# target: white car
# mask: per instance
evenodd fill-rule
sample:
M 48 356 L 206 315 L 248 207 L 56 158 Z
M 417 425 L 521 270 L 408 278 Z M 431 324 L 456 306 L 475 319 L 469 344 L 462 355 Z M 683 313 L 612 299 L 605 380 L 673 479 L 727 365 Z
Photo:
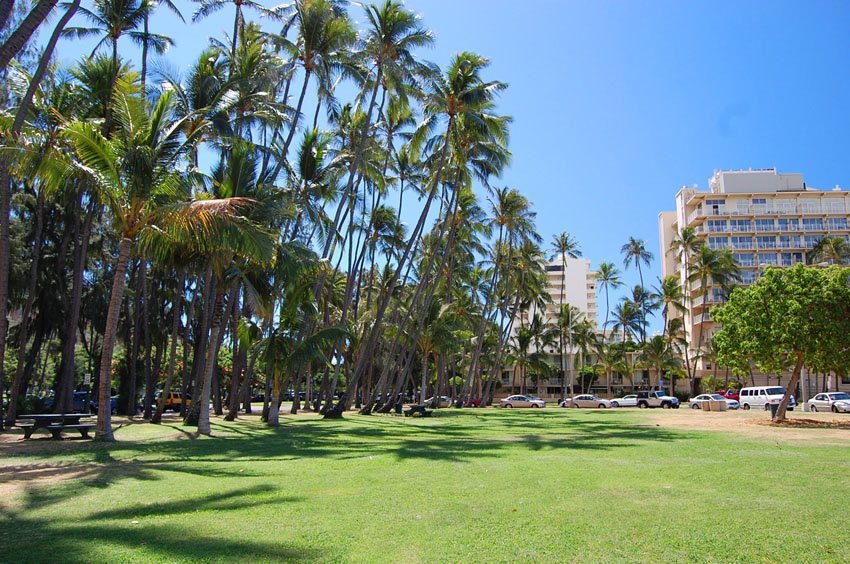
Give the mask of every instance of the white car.
M 452 399 L 447 396 L 440 396 L 438 397 L 430 397 L 425 400 L 425 405 L 429 407 L 433 407 L 444 408 L 452 406 Z
M 560 407 L 585 408 L 606 408 L 611 407 L 611 403 L 609 400 L 598 398 L 596 396 L 588 394 L 582 394 L 584 395 L 579 395 L 572 398 L 568 398 L 561 402 Z
M 504 408 L 541 408 L 545 407 L 545 403 L 543 400 L 529 396 L 519 395 L 513 395 L 500 400 L 500 406 Z
M 610 402 L 611 407 L 637 407 L 637 394 L 630 394 L 619 398 L 613 398 Z
M 736 400 L 727 398 L 720 394 L 702 394 L 690 399 L 689 400 L 689 404 L 692 409 L 700 409 L 703 403 L 710 400 L 721 401 L 725 401 L 728 409 L 740 409 L 740 404 Z
M 807 402 L 810 411 L 814 412 L 830 410 L 835 413 L 842 412 L 850 412 L 850 394 L 843 392 L 832 392 L 828 393 L 822 393 L 818 394 Z

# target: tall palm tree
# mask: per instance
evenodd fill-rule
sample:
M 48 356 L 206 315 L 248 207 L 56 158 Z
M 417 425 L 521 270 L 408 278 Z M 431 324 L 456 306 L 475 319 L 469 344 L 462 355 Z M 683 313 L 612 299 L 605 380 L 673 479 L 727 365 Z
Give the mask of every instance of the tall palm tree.
M 559 301 L 559 311 L 562 311 L 564 307 L 567 263 L 568 258 L 578 258 L 581 254 L 578 242 L 570 233 L 564 231 L 557 235 L 553 236 L 550 249 L 553 254 L 549 260 L 554 260 L 560 257 L 561 265 L 561 283 Z M 563 333 L 559 334 L 559 351 L 561 360 L 560 364 L 561 372 L 561 379 L 566 378 L 565 359 L 566 354 Z
M 200 248 L 210 248 L 217 221 L 225 219 L 232 224 L 238 224 L 243 220 L 239 209 L 249 203 L 243 200 L 190 200 L 183 188 L 182 173 L 177 167 L 195 140 L 190 138 L 180 142 L 181 122 L 172 120 L 173 96 L 167 92 L 161 95 L 149 116 L 136 87 L 123 81 L 117 85 L 114 103 L 117 128 L 113 139 L 108 139 L 90 122 L 78 121 L 68 124 L 63 132 L 76 151 L 73 166 L 87 174 L 100 200 L 106 207 L 120 238 L 102 346 L 99 386 L 99 404 L 96 436 L 103 440 L 113 440 L 110 416 L 110 391 L 112 380 L 112 360 L 121 305 L 125 288 L 125 277 L 134 243 L 150 228 L 171 232 L 176 237 L 193 239 Z M 248 248 L 258 248 L 258 237 L 238 242 Z
M 505 145 L 507 118 L 494 115 L 495 94 L 507 87 L 504 83 L 493 81 L 484 81 L 479 73 L 489 65 L 488 59 L 469 53 L 461 53 L 454 57 L 446 73 L 432 80 L 425 98 L 423 122 L 417 130 L 415 139 L 424 143 L 437 126 L 445 124 L 442 134 L 432 139 L 428 143 L 439 148 L 424 204 L 417 223 L 400 255 L 397 267 L 378 306 L 374 323 L 365 342 L 365 346 L 355 368 L 355 372 L 349 383 L 347 393 L 328 416 L 338 417 L 364 375 L 378 341 L 384 330 L 384 316 L 401 273 L 406 267 L 415 243 L 421 235 L 432 204 L 443 177 L 453 140 L 465 138 L 464 129 L 472 127 L 495 144 Z
M 622 331 L 623 342 L 625 343 L 630 336 L 633 337 L 640 332 L 642 319 L 640 310 L 633 301 L 627 298 L 623 298 L 615 307 L 611 321 L 613 321 L 612 332 Z
M 607 329 L 610 311 L 609 298 L 609 291 L 622 286 L 621 273 L 616 267 L 614 263 L 608 262 L 604 262 L 599 265 L 596 279 L 600 286 L 605 292 L 605 298 L 606 312 L 603 324 L 603 331 Z
M 662 315 L 664 323 L 662 335 L 666 336 L 668 332 L 668 328 L 673 310 L 681 313 L 685 311 L 684 298 L 684 293 L 678 277 L 674 275 L 669 275 L 658 281 L 659 285 L 654 289 L 662 308 Z
M 646 248 L 646 244 L 644 240 L 633 237 L 629 237 L 628 242 L 620 248 L 624 258 L 624 265 L 627 269 L 630 264 L 634 264 L 638 271 L 641 287 L 645 287 L 642 275 L 641 263 L 650 266 L 653 256 Z M 646 310 L 642 308 L 640 310 L 642 327 L 646 327 Z M 641 342 L 645 342 L 645 329 L 641 334 Z

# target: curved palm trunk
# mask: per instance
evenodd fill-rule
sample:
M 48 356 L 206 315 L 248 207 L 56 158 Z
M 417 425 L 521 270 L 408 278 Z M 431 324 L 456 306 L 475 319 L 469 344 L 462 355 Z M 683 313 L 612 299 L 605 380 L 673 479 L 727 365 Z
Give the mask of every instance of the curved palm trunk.
M 103 340 L 99 379 L 98 402 L 98 410 L 96 430 L 96 439 L 107 441 L 114 441 L 111 423 L 111 401 L 112 363 L 120 311 L 126 284 L 125 278 L 129 262 L 132 243 L 131 239 L 124 237 L 121 241 L 118 254 Z
M 27 15 L 18 27 L 10 35 L 0 48 L 0 71 L 5 70 L 9 63 L 23 48 L 33 35 L 37 29 L 47 18 L 49 14 L 57 4 L 59 0 L 41 0 Z M 9 7 L 11 10 L 11 2 Z

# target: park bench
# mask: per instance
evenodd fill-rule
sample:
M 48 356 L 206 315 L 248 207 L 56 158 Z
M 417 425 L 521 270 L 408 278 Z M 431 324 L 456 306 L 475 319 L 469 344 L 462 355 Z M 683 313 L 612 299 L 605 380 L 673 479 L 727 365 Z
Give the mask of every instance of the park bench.
M 404 411 L 404 416 L 412 416 L 418 413 L 423 417 L 430 417 L 434 411 L 428 409 L 423 405 L 411 405 L 408 409 Z
M 49 431 L 54 439 L 62 439 L 62 431 L 76 430 L 80 433 L 81 437 L 86 439 L 90 438 L 89 431 L 96 426 L 92 423 L 81 423 L 80 420 L 90 416 L 83 414 L 35 414 L 21 416 L 21 422 L 15 423 L 17 427 L 23 430 L 25 439 L 30 439 L 36 430 L 43 429 Z

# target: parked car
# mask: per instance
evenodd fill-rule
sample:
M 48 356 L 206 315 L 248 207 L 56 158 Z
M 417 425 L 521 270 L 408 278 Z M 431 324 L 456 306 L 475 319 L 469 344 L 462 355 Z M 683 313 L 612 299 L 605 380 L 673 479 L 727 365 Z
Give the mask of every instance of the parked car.
M 785 388 L 780 386 L 759 386 L 755 387 L 746 387 L 741 389 L 739 403 L 744 410 L 748 410 L 752 408 L 758 408 L 769 409 L 769 404 L 781 402 L 786 392 Z M 792 394 L 787 408 L 792 411 L 796 404 L 796 400 Z
M 91 404 L 94 397 L 90 392 L 82 391 L 76 391 L 73 396 L 72 403 L 72 411 L 78 413 L 89 412 L 91 408 Z M 89 400 L 88 406 L 86 403 L 87 397 Z
M 482 401 L 478 398 L 473 398 L 467 397 L 463 403 L 464 408 L 465 407 L 476 407 L 474 408 L 480 407 Z
M 666 409 L 672 408 L 677 409 L 680 404 L 678 398 L 668 395 L 663 391 L 643 391 L 637 393 L 637 407 L 644 409 L 647 408 L 655 408 L 660 407 Z
M 167 397 L 164 403 L 164 410 L 170 409 L 175 412 L 179 412 L 184 401 L 183 397 L 181 392 L 171 391 L 168 398 Z M 158 391 L 155 395 L 154 399 L 157 403 L 162 392 Z M 187 397 L 185 401 L 187 408 L 191 403 L 191 397 Z
M 814 412 L 830 410 L 835 413 L 842 412 L 850 412 L 850 394 L 843 392 L 832 392 L 828 393 L 821 393 L 816 395 L 806 403 L 809 407 L 810 411 Z
M 118 401 L 118 395 L 114 395 L 110 397 L 111 410 L 111 414 L 115 415 L 117 411 Z M 99 400 L 95 397 L 91 403 L 91 408 L 93 413 L 97 414 L 99 407 Z M 139 404 L 137 401 L 137 407 Z
M 545 403 L 542 399 L 521 395 L 513 395 L 500 400 L 500 407 L 505 408 L 541 408 L 545 407 Z
M 610 401 L 611 407 L 637 407 L 637 394 L 630 394 L 624 396 L 620 398 L 615 398 Z
M 711 400 L 720 401 L 725 401 L 728 409 L 737 409 L 741 406 L 737 400 L 730 399 L 719 393 L 713 394 L 701 394 L 693 398 L 689 399 L 689 404 L 692 409 L 700 409 L 703 403 Z
M 609 400 L 598 398 L 596 396 L 588 394 L 582 394 L 584 395 L 579 395 L 572 398 L 567 398 L 561 402 L 560 407 L 585 408 L 606 408 L 611 407 L 611 403 Z
M 452 401 L 450 397 L 446 396 L 441 396 L 436 398 L 434 397 L 427 398 L 425 401 L 425 405 L 432 408 L 436 407 L 443 408 L 452 406 Z
M 739 391 L 732 389 L 726 390 L 720 390 L 714 393 L 724 396 L 727 399 L 732 399 L 738 401 L 740 400 Z

